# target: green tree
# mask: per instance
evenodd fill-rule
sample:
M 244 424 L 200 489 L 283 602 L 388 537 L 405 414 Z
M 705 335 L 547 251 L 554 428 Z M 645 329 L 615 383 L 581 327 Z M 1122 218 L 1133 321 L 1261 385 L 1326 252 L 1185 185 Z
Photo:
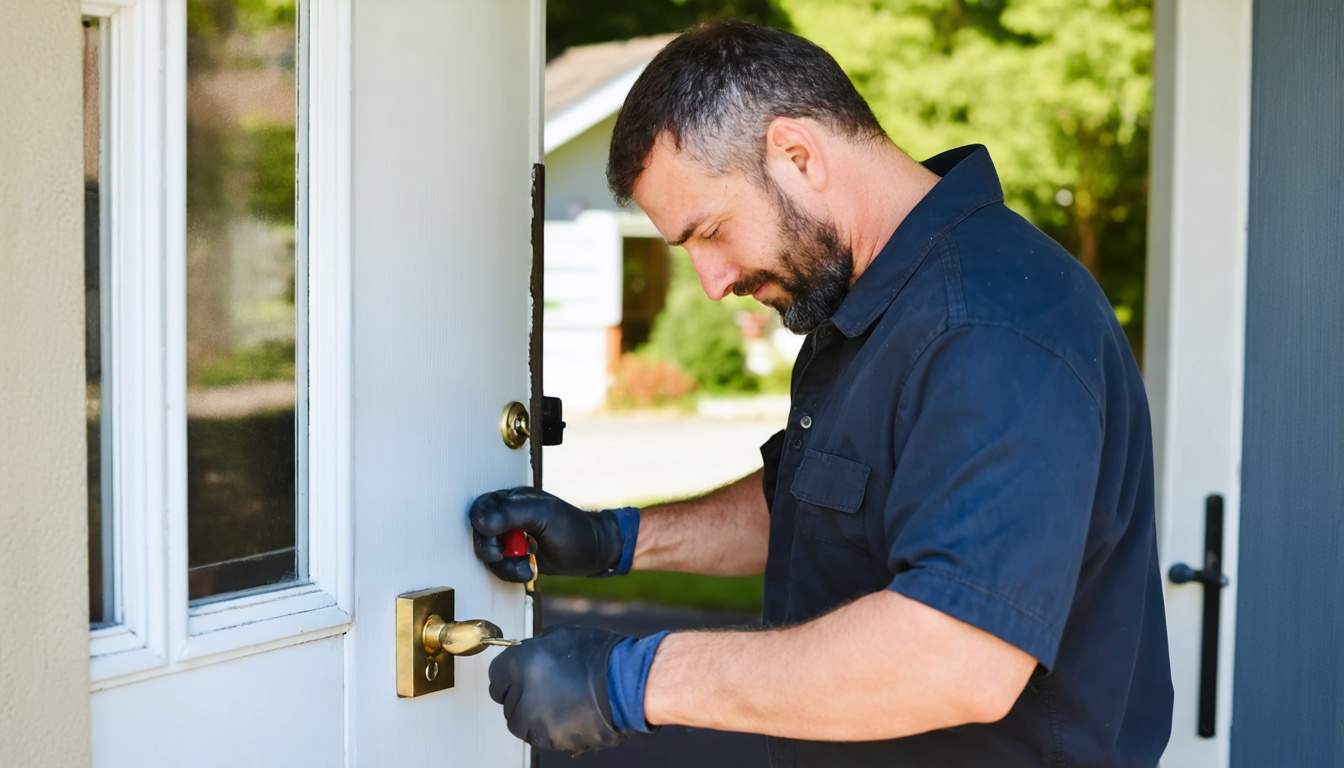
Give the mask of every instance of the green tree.
M 924 157 L 963 143 L 986 143 L 998 167 L 1009 203 L 1066 246 L 1099 278 L 1137 350 L 1141 350 L 1148 151 L 1151 102 L 1152 13 L 1150 0 L 780 0 L 798 32 L 826 48 L 848 72 L 894 140 L 915 157 Z
M 547 0 L 547 59 L 553 58 L 572 46 L 680 31 L 699 22 L 717 18 L 733 18 L 746 20 L 778 28 L 789 28 L 789 17 L 779 8 L 779 0 L 661 0 L 632 2 L 628 0 Z

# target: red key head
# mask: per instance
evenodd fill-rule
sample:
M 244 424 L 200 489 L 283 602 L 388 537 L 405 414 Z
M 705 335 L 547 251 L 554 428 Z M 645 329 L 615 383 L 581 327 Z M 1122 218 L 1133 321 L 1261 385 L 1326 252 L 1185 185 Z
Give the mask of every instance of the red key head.
M 505 557 L 525 557 L 529 554 L 528 549 L 528 544 L 526 535 L 522 529 L 512 529 L 503 534 L 502 539 L 502 552 Z

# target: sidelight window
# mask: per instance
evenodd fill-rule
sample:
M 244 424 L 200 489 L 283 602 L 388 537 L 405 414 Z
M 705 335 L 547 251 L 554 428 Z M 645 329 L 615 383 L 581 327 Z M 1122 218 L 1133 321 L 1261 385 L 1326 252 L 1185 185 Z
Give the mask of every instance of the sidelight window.
M 340 631 L 349 623 L 349 3 L 284 0 L 88 0 L 83 4 L 84 70 L 86 371 L 91 657 L 94 688 Z

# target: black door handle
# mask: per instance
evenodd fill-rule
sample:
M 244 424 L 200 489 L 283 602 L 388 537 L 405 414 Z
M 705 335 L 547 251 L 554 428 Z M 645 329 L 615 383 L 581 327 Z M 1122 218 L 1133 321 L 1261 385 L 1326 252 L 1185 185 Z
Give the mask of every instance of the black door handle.
M 1202 569 L 1196 570 L 1183 563 L 1176 563 L 1169 570 L 1169 579 L 1174 583 L 1179 584 L 1191 582 L 1198 582 L 1208 586 L 1224 587 L 1230 584 L 1225 574 L 1212 572 Z
M 1213 738 L 1215 731 L 1221 590 L 1229 583 L 1228 577 L 1221 571 L 1224 508 L 1222 495 L 1213 494 L 1206 497 L 1205 550 L 1203 569 L 1195 569 L 1184 563 L 1172 564 L 1167 576 L 1173 584 L 1196 583 L 1203 585 L 1203 610 L 1201 639 L 1200 684 L 1197 733 L 1202 738 Z

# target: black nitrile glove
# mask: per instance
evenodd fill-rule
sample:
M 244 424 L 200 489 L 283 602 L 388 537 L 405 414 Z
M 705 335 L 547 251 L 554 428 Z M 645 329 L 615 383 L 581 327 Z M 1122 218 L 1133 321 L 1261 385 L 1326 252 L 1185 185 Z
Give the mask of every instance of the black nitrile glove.
M 535 539 L 537 564 L 541 574 L 593 576 L 628 572 L 638 525 L 638 512 L 632 508 L 591 512 L 580 509 L 546 492 L 525 486 L 482 494 L 472 503 L 469 514 L 476 555 L 502 580 L 527 583 L 533 576 L 527 557 L 504 557 L 499 536 L 512 529 L 520 528 Z
M 643 710 L 644 686 L 656 651 L 666 632 L 643 638 L 627 637 L 598 628 L 561 626 L 504 651 L 489 664 L 490 697 L 503 706 L 509 732 L 538 748 L 562 750 L 575 756 L 586 751 L 611 747 L 621 742 L 630 731 L 650 732 Z

